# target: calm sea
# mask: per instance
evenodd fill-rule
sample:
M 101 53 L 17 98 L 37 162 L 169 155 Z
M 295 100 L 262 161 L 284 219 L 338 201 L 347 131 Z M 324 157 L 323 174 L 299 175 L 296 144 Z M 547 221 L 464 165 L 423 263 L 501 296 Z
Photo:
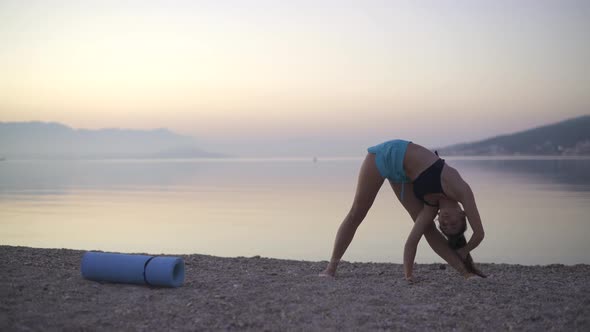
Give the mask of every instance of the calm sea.
M 352 203 L 360 159 L 320 159 L 315 162 L 309 159 L 264 160 L 260 159 L 196 160 L 0 161 L 0 244 L 53 248 L 95 249 L 113 251 L 181 254 L 196 253 L 224 256 L 253 256 L 313 260 L 329 260 L 336 230 Z M 475 260 L 485 262 L 535 264 L 561 263 L 565 264 L 590 263 L 590 159 L 460 159 L 446 158 L 447 162 L 458 169 L 474 190 L 486 232 L 486 239 L 474 253 Z M 401 262 L 403 245 L 412 225 L 410 219 L 386 182 L 343 259 L 354 261 Z M 417 257 L 420 263 L 441 261 L 422 239 Z

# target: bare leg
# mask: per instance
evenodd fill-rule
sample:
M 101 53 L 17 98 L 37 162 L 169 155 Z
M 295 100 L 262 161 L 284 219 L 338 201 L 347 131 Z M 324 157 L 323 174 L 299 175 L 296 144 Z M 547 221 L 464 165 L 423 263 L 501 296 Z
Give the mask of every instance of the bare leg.
M 330 262 L 328 266 L 320 275 L 325 276 L 334 276 L 339 262 L 351 242 L 358 227 L 361 223 L 372 205 L 377 194 L 385 179 L 380 174 L 376 166 L 375 159 L 375 155 L 369 153 L 366 157 L 360 169 L 356 191 L 352 207 L 338 229 Z
M 465 274 L 467 270 L 464 264 L 460 258 L 449 246 L 443 235 L 438 231 L 433 223 L 425 232 L 424 235 L 427 241 L 433 250 L 450 265 L 460 272 L 461 274 Z M 402 200 L 401 195 L 401 191 L 402 185 L 397 183 L 390 183 L 396 195 L 413 220 L 415 222 L 424 205 L 422 202 L 415 197 L 413 189 L 413 184 L 409 183 L 404 184 L 404 196 Z

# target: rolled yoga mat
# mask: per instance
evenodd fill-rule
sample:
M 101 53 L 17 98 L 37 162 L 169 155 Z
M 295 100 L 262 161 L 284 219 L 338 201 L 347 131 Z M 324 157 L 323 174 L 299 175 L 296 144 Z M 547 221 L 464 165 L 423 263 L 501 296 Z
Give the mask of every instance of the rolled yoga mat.
M 97 281 L 103 281 L 119 283 L 144 284 L 152 286 L 171 287 L 180 287 L 184 280 L 184 263 L 181 258 L 173 257 L 120 254 L 97 252 L 86 252 L 82 258 L 81 269 L 82 276 L 87 279 Z

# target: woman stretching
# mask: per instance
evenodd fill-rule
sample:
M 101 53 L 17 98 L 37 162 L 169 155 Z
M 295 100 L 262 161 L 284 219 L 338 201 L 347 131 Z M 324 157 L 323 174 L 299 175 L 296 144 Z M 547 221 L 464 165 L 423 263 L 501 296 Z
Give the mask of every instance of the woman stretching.
M 413 282 L 413 267 L 418 243 L 423 235 L 436 253 L 466 278 L 484 275 L 474 267 L 470 252 L 480 244 L 484 237 L 484 231 L 473 193 L 468 184 L 462 179 L 457 170 L 448 165 L 433 152 L 417 144 L 402 140 L 393 140 L 369 148 L 368 153 L 361 167 L 355 196 L 351 209 L 338 229 L 331 259 L 327 267 L 320 275 L 334 277 L 339 262 L 352 240 L 356 230 L 365 217 L 385 179 L 388 179 L 396 195 L 415 223 L 405 243 L 403 258 L 405 277 L 408 281 Z M 467 218 L 474 233 L 468 242 L 464 238 Z M 441 233 L 436 229 L 434 221 L 437 214 Z

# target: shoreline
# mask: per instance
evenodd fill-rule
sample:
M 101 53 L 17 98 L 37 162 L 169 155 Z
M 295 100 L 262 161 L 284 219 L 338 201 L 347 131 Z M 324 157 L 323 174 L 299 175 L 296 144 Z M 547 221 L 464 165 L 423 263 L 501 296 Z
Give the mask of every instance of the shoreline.
M 323 263 L 328 264 L 328 260 L 301 259 L 286 257 L 271 257 L 256 253 L 254 255 L 238 256 L 233 256 L 217 255 L 209 253 L 202 254 L 198 253 L 155 253 L 147 251 L 116 251 L 105 249 L 87 249 L 77 248 L 43 247 L 29 246 L 17 244 L 0 244 L 0 251 L 3 248 L 24 248 L 34 250 L 61 250 L 77 252 L 81 255 L 86 252 L 91 251 L 110 253 L 116 253 L 134 255 L 148 255 L 157 256 L 180 257 L 200 256 L 217 258 L 222 259 L 233 259 L 260 258 L 280 261 L 295 262 Z M 538 263 L 529 264 L 525 263 L 498 262 L 487 262 L 479 260 L 475 262 L 477 267 L 481 265 L 531 267 L 550 267 L 554 266 L 573 267 L 580 265 L 585 265 L 590 266 L 590 262 L 558 263 L 560 262 Z M 403 264 L 396 262 L 356 260 L 350 260 L 342 259 L 347 264 L 382 264 L 394 266 Z M 453 269 L 444 262 L 433 261 L 433 262 L 416 261 L 415 264 L 423 266 L 430 265 L 444 265 L 446 268 Z
M 582 331 L 590 329 L 590 264 L 565 265 L 557 264 L 535 266 L 485 263 L 478 266 L 491 277 L 485 279 L 465 280 L 449 267 L 441 268 L 441 263 L 415 265 L 417 283 L 410 285 L 403 279 L 402 264 L 341 262 L 336 279 L 317 277 L 327 263 L 255 257 L 219 257 L 195 254 L 174 256 L 183 258 L 186 270 L 184 286 L 175 289 L 153 288 L 145 286 L 92 282 L 81 277 L 80 264 L 83 250 L 30 248 L 0 245 L 0 330 L 246 330 L 513 330 L 566 330 Z

